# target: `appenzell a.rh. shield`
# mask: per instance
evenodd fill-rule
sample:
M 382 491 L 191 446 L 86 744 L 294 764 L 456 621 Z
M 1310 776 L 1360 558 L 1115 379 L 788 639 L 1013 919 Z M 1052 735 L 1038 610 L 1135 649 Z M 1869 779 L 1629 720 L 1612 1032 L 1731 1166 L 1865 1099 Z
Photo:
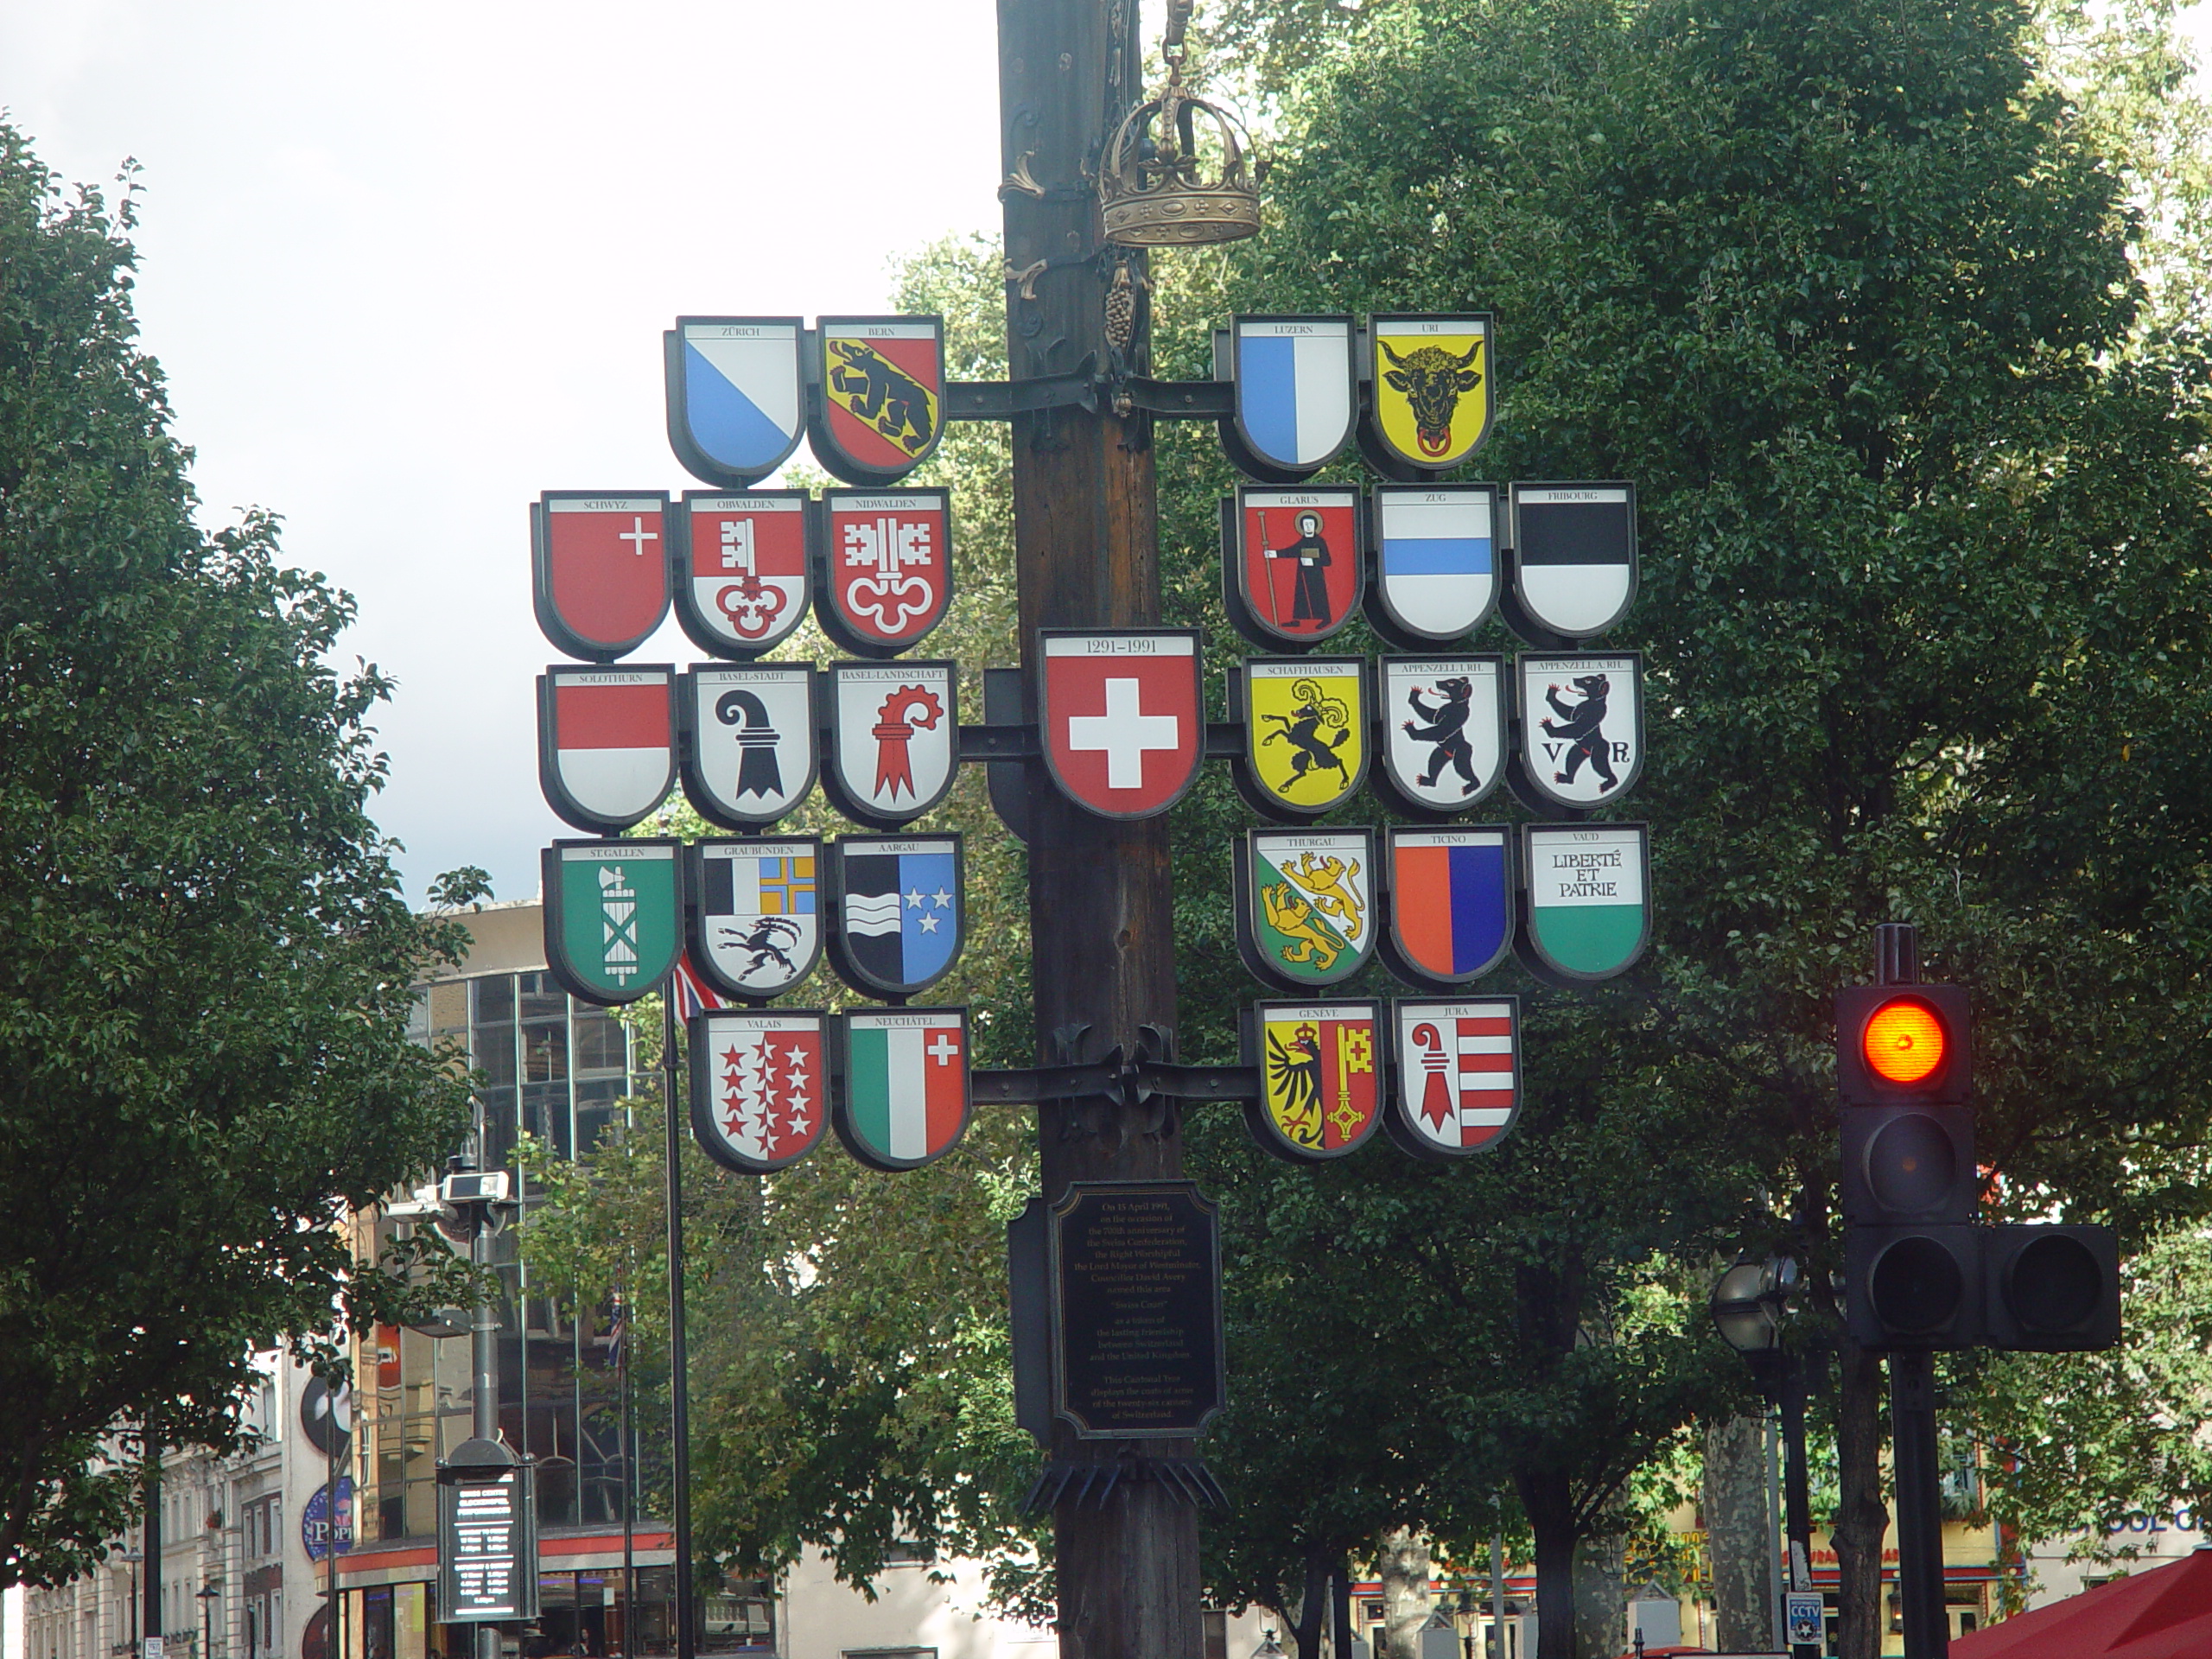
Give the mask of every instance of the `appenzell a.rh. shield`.
M 542 630 L 556 649 L 586 661 L 614 662 L 649 639 L 666 615 L 671 600 L 667 494 L 664 492 L 607 492 L 546 491 L 531 510 L 534 610 Z
M 943 322 L 938 316 L 823 317 L 817 320 L 818 386 L 809 429 L 817 459 L 830 472 L 849 483 L 864 486 L 895 483 L 930 456 L 944 429 Z
M 1550 983 L 1577 984 L 1613 977 L 1634 964 L 1643 952 L 1649 937 L 1649 829 L 1642 823 L 1522 825 L 1523 918 L 1514 948 L 1522 963 Z
M 1262 1096 L 1244 1109 L 1248 1128 L 1262 1147 L 1290 1162 L 1322 1162 L 1349 1154 L 1370 1140 L 1382 1121 L 1382 1036 L 1377 1003 L 1362 1001 L 1338 1002 L 1261 1002 L 1255 1006 L 1246 1023 L 1247 1062 L 1260 1067 Z
M 1388 486 L 1377 487 L 1371 499 L 1376 574 L 1366 607 L 1378 632 L 1408 649 L 1428 649 L 1464 639 L 1489 618 L 1497 600 L 1495 524 L 1496 489 L 1490 486 Z
M 1040 657 L 1044 665 L 1040 712 L 1048 771 L 1062 791 L 1086 810 L 1104 817 L 1128 819 L 1155 816 L 1179 801 L 1194 781 L 1205 742 L 1198 629 L 1135 631 L 1040 631 Z
M 696 666 L 681 677 L 678 694 L 683 784 L 687 797 L 704 818 L 722 828 L 744 830 L 775 823 L 793 810 L 812 788 L 819 767 L 813 669 L 804 663 Z
M 779 644 L 804 618 L 812 596 L 809 540 L 813 516 L 804 491 L 762 491 L 741 494 L 687 492 L 676 515 L 674 595 L 676 613 L 686 636 L 710 656 L 749 661 Z
M 1472 982 L 1499 964 L 1510 947 L 1514 910 L 1508 827 L 1494 825 L 1432 830 L 1394 827 L 1389 830 L 1384 884 L 1389 925 L 1384 941 L 1386 962 L 1400 977 L 1418 987 L 1447 989 Z
M 832 1119 L 837 1135 L 855 1159 L 878 1170 L 899 1171 L 922 1166 L 953 1150 L 965 1132 L 969 1116 L 969 1037 L 964 1007 L 897 1010 L 854 1010 L 844 1015 L 844 1085 Z
M 742 489 L 765 477 L 790 456 L 804 429 L 804 373 L 801 353 L 802 323 L 800 318 L 679 318 L 675 328 L 664 334 L 668 437 L 679 463 L 704 483 L 727 489 Z
M 703 839 L 687 850 L 686 880 L 690 962 L 714 989 L 727 996 L 757 1001 L 773 997 L 802 981 L 815 967 L 823 943 L 820 887 L 821 844 L 817 837 L 770 838 Z
M 540 780 L 546 801 L 564 821 L 583 830 L 612 834 L 639 823 L 660 805 L 675 782 L 677 750 L 674 668 L 670 664 L 639 664 L 611 669 L 551 665 L 537 680 Z
M 1230 340 L 1235 414 L 1223 427 L 1224 448 L 1233 462 L 1263 481 L 1276 482 L 1308 475 L 1332 461 L 1352 435 L 1357 407 L 1352 319 L 1347 315 L 1240 316 L 1232 319 Z
M 1389 459 L 1433 472 L 1460 466 L 1481 444 L 1490 431 L 1493 404 L 1489 315 L 1380 315 L 1371 317 L 1368 333 L 1372 356 L 1371 405 L 1367 435 Z
M 957 666 L 946 660 L 888 664 L 833 663 L 826 680 L 831 749 L 823 777 L 825 790 L 842 813 L 864 823 L 896 828 L 930 810 L 949 792 L 956 772 L 958 715 Z
M 762 1174 L 787 1166 L 807 1155 L 819 1144 L 829 1121 L 829 1068 L 823 1015 L 819 1010 L 759 1011 L 723 1010 L 695 1014 L 688 1022 L 691 1129 L 702 1150 L 716 1161 L 740 1173 Z
M 1304 648 L 1338 632 L 1358 612 L 1363 584 L 1364 563 L 1359 539 L 1360 501 L 1358 490 L 1347 486 L 1316 486 L 1287 489 L 1241 489 L 1224 505 L 1224 601 L 1232 623 L 1244 636 L 1264 647 Z
M 947 495 L 940 490 L 830 492 L 823 496 L 823 574 L 816 603 L 817 620 L 832 639 L 861 656 L 894 658 L 919 642 L 945 616 L 952 594 L 951 531 Z
M 1512 786 L 1535 810 L 1557 807 L 1591 809 L 1626 797 L 1640 777 L 1643 760 L 1643 663 L 1641 653 L 1559 655 L 1524 654 L 1519 658 L 1521 739 Z
M 1386 1131 L 1395 1145 L 1414 1156 L 1440 1162 L 1456 1159 L 1494 1147 L 1511 1128 L 1519 1101 L 1518 998 L 1504 996 L 1463 1001 L 1399 1001 L 1391 1009 L 1397 1047 L 1396 1080 Z
M 556 841 L 541 855 L 544 939 L 548 967 L 564 988 L 582 1000 L 603 1006 L 626 1005 L 659 988 L 677 964 L 683 938 L 679 842 L 668 837 L 610 841 Z

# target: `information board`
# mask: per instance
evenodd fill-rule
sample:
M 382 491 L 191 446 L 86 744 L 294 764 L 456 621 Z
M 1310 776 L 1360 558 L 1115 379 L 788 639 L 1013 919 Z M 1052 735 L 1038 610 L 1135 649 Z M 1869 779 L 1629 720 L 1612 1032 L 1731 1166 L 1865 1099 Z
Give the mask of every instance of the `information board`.
M 443 1481 L 439 1487 L 440 1510 L 438 1608 L 441 1622 L 510 1622 L 536 1618 L 539 1613 L 537 1530 L 533 1466 L 524 1463 L 496 1479 Z

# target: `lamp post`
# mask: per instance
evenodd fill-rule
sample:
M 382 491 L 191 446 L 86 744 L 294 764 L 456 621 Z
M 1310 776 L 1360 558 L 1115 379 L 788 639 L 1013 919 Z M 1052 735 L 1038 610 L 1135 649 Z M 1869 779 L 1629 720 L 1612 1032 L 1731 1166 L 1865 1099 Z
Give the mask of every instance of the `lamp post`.
M 213 1583 L 203 1583 L 202 1587 L 194 1593 L 201 1606 L 202 1625 L 201 1659 L 213 1659 L 212 1629 L 212 1613 L 213 1602 L 221 1593 L 219 1587 Z
M 130 1588 L 129 1603 L 130 1635 L 127 1651 L 135 1656 L 138 1647 L 138 1566 L 145 1558 L 143 1550 L 134 1548 L 124 1549 L 121 1557 L 130 1568 Z
M 1462 1629 L 1465 1659 L 1475 1659 L 1476 1633 L 1478 1614 L 1471 1590 L 1463 1586 L 1458 1593 L 1457 1612 Z
M 1714 1285 L 1709 1307 L 1720 1336 L 1746 1360 L 1764 1395 L 1779 1408 L 1784 1454 L 1784 1505 L 1788 1555 L 1787 1588 L 1795 1596 L 1810 1595 L 1814 1591 L 1809 1563 L 1810 1517 L 1807 1483 L 1804 1421 L 1807 1381 L 1802 1356 L 1785 1347 L 1782 1332 L 1799 1279 L 1798 1265 L 1793 1258 L 1780 1256 L 1764 1260 L 1739 1259 Z M 1820 1659 L 1820 1642 L 1790 1642 L 1790 1659 Z

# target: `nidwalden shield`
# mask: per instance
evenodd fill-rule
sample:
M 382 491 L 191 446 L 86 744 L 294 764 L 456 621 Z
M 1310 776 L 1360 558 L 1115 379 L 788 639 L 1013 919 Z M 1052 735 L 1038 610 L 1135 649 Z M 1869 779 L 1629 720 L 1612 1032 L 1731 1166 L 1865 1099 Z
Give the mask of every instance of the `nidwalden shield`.
M 822 317 L 817 329 L 819 386 L 808 427 L 817 458 L 828 471 L 849 483 L 864 486 L 894 483 L 925 460 L 936 446 L 944 427 L 943 323 L 938 316 L 887 317 Z
M 1249 1132 L 1264 1149 L 1294 1164 L 1325 1161 L 1351 1154 L 1370 1140 L 1382 1120 L 1382 1043 L 1377 1003 L 1363 1001 L 1260 1002 L 1245 1020 L 1246 1063 L 1260 1067 L 1262 1096 L 1244 1109 Z
M 545 940 L 548 966 L 564 989 L 585 1001 L 606 1007 L 630 1003 L 659 988 L 677 963 L 683 938 L 678 841 L 640 838 L 614 841 L 556 841 L 541 855 Z
M 829 1071 L 823 1014 L 818 1010 L 765 1012 L 727 1010 L 695 1014 L 688 1022 L 691 1128 L 702 1152 L 727 1167 L 746 1173 L 764 1174 L 795 1163 L 817 1147 L 829 1122 Z
M 1312 474 L 1334 458 L 1351 435 L 1356 407 L 1352 318 L 1346 316 L 1264 317 L 1234 317 L 1230 334 L 1230 376 L 1235 384 L 1235 416 L 1223 424 L 1224 448 L 1234 465 L 1264 482 L 1290 481 Z
M 816 605 L 817 619 L 830 639 L 861 656 L 892 658 L 918 644 L 945 615 L 952 594 L 951 536 L 947 494 L 938 490 L 867 492 L 830 491 L 823 497 L 823 572 Z
M 1641 653 L 1615 655 L 1523 655 L 1517 659 L 1521 732 L 1512 787 L 1534 810 L 1556 807 L 1586 810 L 1625 797 L 1640 776 L 1643 755 Z
M 1400 1001 L 1392 1007 L 1396 1044 L 1396 1081 L 1385 1133 L 1401 1149 L 1417 1158 L 1445 1162 L 1491 1147 L 1511 1129 L 1519 1103 L 1518 998 L 1505 996 L 1467 1001 Z
M 1503 774 L 1506 751 L 1503 658 L 1487 655 L 1459 658 L 1382 658 L 1378 705 L 1382 791 L 1396 804 L 1431 821 L 1471 810 L 1487 798 Z
M 1257 810 L 1279 821 L 1299 821 L 1318 817 L 1355 793 L 1367 771 L 1367 730 L 1364 663 L 1358 658 L 1250 658 L 1231 672 L 1231 707 L 1244 715 L 1248 753 L 1236 765 L 1239 792 Z
M 1044 665 L 1040 715 L 1047 769 L 1062 791 L 1084 809 L 1104 817 L 1133 818 L 1155 816 L 1179 801 L 1194 781 L 1205 744 L 1198 630 L 1040 631 L 1040 657 Z
M 1625 483 L 1584 484 L 1515 483 L 1511 487 L 1515 578 L 1505 620 L 1529 638 L 1528 624 L 1548 634 L 1580 639 L 1603 633 L 1624 618 L 1634 600 L 1638 573 L 1634 486 Z M 1539 634 L 1531 644 L 1551 644 Z
M 832 1121 L 839 1138 L 855 1159 L 872 1168 L 895 1172 L 923 1166 L 954 1149 L 965 1132 L 969 1116 L 969 1037 L 965 1008 L 851 1011 L 844 1016 L 843 1087 Z
M 1275 987 L 1294 992 L 1339 983 L 1364 968 L 1376 949 L 1375 848 L 1372 830 L 1362 830 L 1249 831 L 1233 849 L 1239 951 L 1254 976 Z
M 1411 650 L 1463 640 L 1488 619 L 1497 601 L 1495 516 L 1496 490 L 1491 486 L 1378 486 L 1371 499 L 1376 575 L 1366 607 L 1370 623 L 1387 638 Z
M 703 482 L 723 488 L 744 489 L 772 472 L 791 454 L 803 431 L 804 376 L 800 348 L 802 326 L 800 318 L 682 318 L 664 336 L 668 434 L 673 451 L 683 467 Z
M 1508 828 L 1503 825 L 1434 830 L 1391 828 L 1383 880 L 1389 926 L 1383 940 L 1386 961 L 1395 974 L 1417 987 L 1448 989 L 1479 978 L 1502 962 L 1511 943 L 1513 902 Z
M 895 828 L 931 810 L 949 792 L 957 770 L 957 689 L 955 664 L 948 661 L 926 661 L 891 665 L 841 663 L 830 665 L 827 680 L 831 755 L 823 775 L 825 791 L 842 813 L 864 823 Z
M 680 677 L 678 698 L 685 795 L 704 818 L 722 828 L 742 830 L 773 823 L 794 809 L 811 790 L 818 771 L 814 671 L 808 664 L 779 663 L 739 666 L 697 666 Z
M 1523 919 L 1515 946 L 1519 959 L 1534 972 L 1553 983 L 1570 984 L 1607 979 L 1625 971 L 1643 954 L 1649 932 L 1648 829 L 1643 823 L 1522 826 Z
M 1364 563 L 1359 540 L 1359 493 L 1350 486 L 1315 486 L 1298 489 L 1243 490 L 1224 504 L 1224 595 L 1231 621 L 1244 636 L 1264 646 L 1304 647 L 1338 632 L 1359 608 Z
M 546 491 L 531 510 L 534 608 L 541 628 L 557 650 L 587 661 L 610 662 L 626 655 L 650 637 L 667 613 L 670 600 L 666 492 Z
M 1471 456 L 1489 434 L 1493 404 L 1490 353 L 1491 317 L 1480 314 L 1455 316 L 1425 315 L 1375 315 L 1367 331 L 1372 356 L 1370 412 L 1363 435 L 1363 446 L 1379 449 L 1383 459 L 1435 472 L 1456 467 Z
M 540 779 L 543 796 L 558 817 L 581 829 L 613 834 L 639 822 L 658 808 L 674 783 L 677 740 L 673 667 L 669 664 L 644 664 L 616 669 L 553 665 L 537 681 Z
M 917 837 L 845 837 L 830 846 L 830 956 L 839 976 L 864 994 L 899 1000 L 925 989 L 947 972 L 959 956 L 964 928 L 963 838 L 959 835 Z
M 804 491 L 764 491 L 741 495 L 687 492 L 676 516 L 674 597 L 677 619 L 687 637 L 709 654 L 727 659 L 750 660 L 779 644 L 804 620 L 811 599 L 810 530 L 813 518 Z
M 686 885 L 690 963 L 723 995 L 756 1001 L 773 997 L 799 982 L 814 969 L 823 944 L 819 878 L 822 846 L 816 837 L 772 840 L 749 838 L 702 840 L 686 851 Z

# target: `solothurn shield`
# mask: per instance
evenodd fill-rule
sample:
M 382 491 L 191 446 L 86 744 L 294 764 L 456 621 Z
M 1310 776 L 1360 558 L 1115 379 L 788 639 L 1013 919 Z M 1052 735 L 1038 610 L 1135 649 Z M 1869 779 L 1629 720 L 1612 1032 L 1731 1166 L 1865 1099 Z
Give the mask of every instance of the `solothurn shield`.
M 796 318 L 682 318 L 664 337 L 668 435 L 678 462 L 700 480 L 723 489 L 742 489 L 765 477 L 790 456 L 804 429 L 801 319 Z
M 821 506 L 824 520 L 822 576 L 816 600 L 817 618 L 832 639 L 860 655 L 889 658 L 913 646 L 943 620 L 950 601 L 952 585 L 950 527 L 947 496 L 941 491 L 826 492 Z
M 1382 658 L 1377 721 L 1382 735 L 1379 785 L 1395 804 L 1430 820 L 1455 815 L 1479 804 L 1503 776 L 1505 752 L 1504 658 L 1485 655 L 1449 658 Z
M 691 1130 L 702 1152 L 727 1167 L 746 1173 L 769 1173 L 802 1160 L 819 1144 L 829 1121 L 829 1066 L 823 1014 L 818 1010 L 784 1011 L 726 1010 L 697 1014 L 688 1021 Z
M 1474 826 L 1461 829 L 1389 829 L 1383 879 L 1389 926 L 1383 940 L 1386 960 L 1395 973 L 1418 987 L 1447 989 L 1471 982 L 1490 971 L 1503 958 L 1511 943 L 1514 905 L 1509 852 L 1510 830 L 1503 826 Z
M 1399 1001 L 1392 1006 L 1396 1048 L 1396 1077 L 1386 1131 L 1395 1144 L 1414 1157 L 1443 1162 L 1488 1149 L 1510 1131 L 1519 1103 L 1518 998 L 1504 996 L 1466 1001 Z
M 1246 1059 L 1262 1071 L 1262 1099 L 1245 1107 L 1248 1128 L 1262 1147 L 1288 1161 L 1306 1164 L 1346 1156 L 1370 1139 L 1382 1117 L 1382 1054 L 1378 1003 L 1359 1001 L 1332 1002 L 1262 1002 L 1255 1005 L 1245 1022 Z
M 1371 318 L 1368 330 L 1371 378 L 1370 411 L 1362 434 L 1363 448 L 1379 451 L 1378 459 L 1431 471 L 1449 470 L 1466 461 L 1489 435 L 1493 405 L 1490 341 L 1491 320 L 1486 314 L 1460 315 L 1379 315 Z
M 1247 967 L 1259 979 L 1293 993 L 1342 982 L 1365 967 L 1376 945 L 1375 842 L 1371 830 L 1251 830 L 1233 848 L 1238 945 Z
M 1292 482 L 1319 469 L 1336 456 L 1352 434 L 1357 404 L 1352 318 L 1347 316 L 1239 316 L 1233 319 L 1229 337 L 1230 377 L 1235 384 L 1233 417 L 1221 424 L 1224 451 L 1239 469 L 1264 482 Z
M 1490 486 L 1388 486 L 1377 487 L 1371 499 L 1376 576 L 1369 593 L 1367 614 L 1377 632 L 1408 649 L 1427 649 L 1464 639 L 1489 618 L 1497 600 L 1495 524 L 1496 489 Z
M 1040 631 L 1040 655 L 1044 666 L 1040 717 L 1047 767 L 1060 789 L 1082 807 L 1102 817 L 1128 819 L 1154 816 L 1179 801 L 1194 780 L 1204 750 L 1205 728 L 1197 629 L 1136 631 Z
M 959 835 L 916 837 L 848 836 L 829 845 L 831 961 L 839 974 L 862 994 L 904 999 L 925 988 L 948 971 L 959 955 L 964 928 L 963 842 Z
M 765 839 L 704 839 L 688 849 L 686 875 L 690 963 L 712 987 L 727 996 L 760 1001 L 783 993 L 804 978 L 818 961 L 823 942 L 818 873 L 823 856 L 817 838 Z
M 1363 658 L 1251 658 L 1231 672 L 1230 707 L 1244 716 L 1248 754 L 1236 765 L 1239 791 L 1262 813 L 1281 821 L 1299 821 L 1319 816 L 1352 795 L 1365 776 L 1368 761 L 1365 672 Z
M 674 784 L 676 766 L 675 671 L 671 664 L 642 664 L 617 668 L 550 667 L 537 680 L 540 780 L 545 799 L 563 821 L 588 830 L 611 834 L 636 824 L 658 808 Z
M 546 491 L 531 510 L 534 607 L 541 629 L 558 651 L 588 661 L 612 662 L 629 653 L 652 634 L 667 613 L 670 602 L 668 497 L 665 492 L 607 492 Z
M 809 429 L 817 458 L 828 471 L 850 483 L 865 486 L 895 483 L 930 455 L 944 426 L 943 321 L 938 315 L 902 317 L 822 317 L 817 327 L 819 388 Z
M 565 989 L 582 1000 L 603 1006 L 627 1004 L 661 988 L 681 953 L 683 932 L 678 841 L 641 838 L 613 841 L 556 841 L 541 855 L 544 938 L 549 968 Z
M 836 1134 L 856 1160 L 878 1170 L 899 1171 L 922 1166 L 953 1150 L 965 1132 L 969 1116 L 969 1037 L 965 1008 L 853 1010 L 844 1016 L 844 1076 L 833 1120 Z
M 1524 654 L 1517 659 L 1521 734 L 1510 781 L 1532 810 L 1591 808 L 1626 797 L 1641 774 L 1643 755 L 1642 696 L 1643 659 L 1640 653 L 1605 654 L 1558 655 Z
M 795 808 L 811 789 L 817 773 L 817 724 L 814 704 L 815 672 L 808 664 L 778 663 L 739 666 L 697 665 L 682 677 L 679 687 L 683 776 L 686 796 L 703 817 L 722 828 L 745 830 L 775 823 Z
M 1552 983 L 1574 984 L 1611 978 L 1633 965 L 1645 948 L 1650 929 L 1648 826 L 1638 823 L 1522 825 L 1523 916 L 1516 942 L 1516 955 L 1532 971 Z
M 956 771 L 958 718 L 956 665 L 947 660 L 885 664 L 841 663 L 830 666 L 827 683 L 831 753 L 822 779 L 838 810 L 861 823 L 895 828 L 934 807 L 950 790 Z
M 745 661 L 758 657 L 785 639 L 804 617 L 812 595 L 809 542 L 813 516 L 804 491 L 763 491 L 741 494 L 687 492 L 675 517 L 677 566 L 673 586 L 676 612 L 684 632 L 699 648 L 717 658 Z
M 1359 538 L 1359 492 L 1347 486 L 1313 486 L 1291 489 L 1243 489 L 1224 502 L 1224 589 L 1230 618 L 1239 632 L 1262 646 L 1304 648 L 1341 630 L 1359 609 L 1364 565 Z
M 1634 600 L 1638 575 L 1635 489 L 1627 483 L 1516 483 L 1511 487 L 1514 582 L 1506 599 L 1505 620 L 1535 645 L 1553 644 L 1547 635 L 1584 639 L 1605 632 L 1624 617 Z

